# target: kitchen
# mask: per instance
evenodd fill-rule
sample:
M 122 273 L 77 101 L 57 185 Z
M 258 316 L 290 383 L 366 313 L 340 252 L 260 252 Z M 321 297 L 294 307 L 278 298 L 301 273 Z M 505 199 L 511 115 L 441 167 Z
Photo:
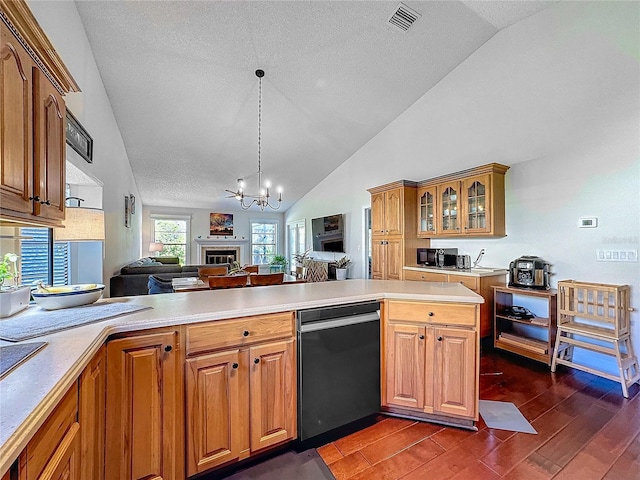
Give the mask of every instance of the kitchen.
M 503 161 L 495 156 L 518 158 L 507 174 L 505 189 L 507 237 L 492 239 L 433 239 L 431 247 L 458 248 L 461 254 L 475 256 L 484 247 L 483 265 L 506 269 L 510 261 L 523 255 L 538 255 L 553 264 L 553 281 L 571 278 L 580 280 L 634 285 L 632 305 L 638 305 L 638 263 L 597 262 L 596 250 L 637 248 L 639 227 L 636 213 L 640 204 L 638 190 L 637 113 L 637 61 L 628 62 L 627 57 L 595 38 L 581 38 L 557 54 L 545 43 L 550 52 L 545 61 L 538 60 L 534 45 L 551 41 L 546 28 L 549 12 L 492 38 L 491 42 L 366 146 L 319 184 L 318 188 L 286 212 L 283 222 L 342 211 L 350 212 L 347 250 L 356 258 L 362 246 L 361 235 L 364 229 L 362 206 L 369 204 L 368 188 L 401 178 L 420 179 L 439 175 L 460 169 L 446 164 L 458 160 L 462 169 L 490 161 Z M 63 13 L 49 12 L 47 6 L 34 3 L 34 11 L 70 65 L 78 47 L 64 42 L 69 23 L 78 27 L 80 21 L 69 5 L 59 7 Z M 106 273 L 139 254 L 142 232 L 132 232 L 125 239 L 120 233 L 106 243 Z M 115 218 L 120 209 L 116 204 L 122 192 L 104 171 L 106 206 Z M 571 107 L 585 98 L 605 98 L 597 115 L 579 110 L 571 116 Z M 623 10 L 598 11 L 599 16 L 621 26 L 637 18 Z M 572 119 L 565 123 L 580 126 L 574 130 L 554 122 L 537 105 L 542 95 L 545 107 L 558 107 L 557 116 Z M 559 81 L 546 63 L 568 65 L 580 57 L 584 62 Z M 579 228 L 580 217 L 598 217 L 600 226 L 591 230 Z M 460 91 L 474 93 L 466 107 L 452 108 Z M 90 126 L 101 113 L 86 111 L 84 119 Z M 515 65 L 507 73 L 493 70 L 496 64 Z M 359 258 L 356 267 L 362 277 L 366 262 Z M 425 166 L 424 156 L 444 159 Z M 352 192 L 348 199 L 335 195 L 336 190 Z M 86 92 L 92 91 L 92 81 L 81 81 Z M 634 326 L 634 344 L 639 345 L 638 329 Z M 440 111 L 438 119 L 429 116 L 428 111 Z M 416 135 L 416 129 L 432 132 L 428 135 Z M 585 77 L 598 84 L 583 85 Z M 566 31 L 575 25 L 567 18 Z M 560 5 L 555 12 L 571 7 Z M 442 139 L 445 148 L 433 139 Z M 113 230 L 122 229 L 113 221 Z M 539 93 L 525 96 L 522 91 Z

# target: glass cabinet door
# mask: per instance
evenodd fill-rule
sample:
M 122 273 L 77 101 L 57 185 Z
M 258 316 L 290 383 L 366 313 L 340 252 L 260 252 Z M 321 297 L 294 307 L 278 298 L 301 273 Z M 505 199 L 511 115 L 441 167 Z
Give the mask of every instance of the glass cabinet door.
M 489 200 L 489 178 L 485 176 L 467 179 L 465 182 L 464 189 L 466 197 L 465 202 L 466 207 L 465 230 L 477 232 L 484 232 L 489 230 L 489 213 L 490 209 Z
M 440 211 L 441 229 L 442 233 L 461 233 L 459 214 L 459 202 L 458 195 L 459 187 L 457 182 L 452 184 L 446 184 L 442 185 L 442 192 L 440 196 L 441 204 Z
M 419 219 L 418 234 L 424 235 L 427 234 L 436 234 L 436 210 L 435 212 L 436 204 L 436 186 L 431 187 L 426 187 L 418 190 L 419 208 Z

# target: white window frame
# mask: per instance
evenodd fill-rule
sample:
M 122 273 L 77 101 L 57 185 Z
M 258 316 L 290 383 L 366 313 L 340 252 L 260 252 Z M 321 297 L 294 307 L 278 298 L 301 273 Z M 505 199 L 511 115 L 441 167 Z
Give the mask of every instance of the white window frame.
M 253 224 L 271 224 L 275 225 L 275 251 L 274 255 L 279 255 L 280 249 L 280 243 L 279 238 L 280 234 L 279 230 L 280 226 L 280 222 L 276 219 L 266 219 L 259 218 L 255 219 L 250 219 L 250 229 L 249 233 L 250 237 L 249 253 L 250 255 L 251 263 L 253 263 L 253 255 L 254 245 L 263 245 L 261 244 L 254 244 L 253 239 Z M 269 262 L 266 263 L 261 265 L 269 265 Z
M 307 243 L 306 219 L 301 220 L 287 222 L 287 226 L 286 233 L 287 257 L 289 268 L 292 271 L 296 265 L 292 255 L 297 254 L 301 254 L 305 252 Z M 301 228 L 304 232 L 303 245 L 301 246 L 299 242 L 300 238 L 300 232 Z M 295 238 L 292 241 L 292 231 Z
M 165 220 L 186 221 L 185 242 L 185 264 L 189 264 L 191 256 L 191 221 L 192 217 L 188 215 L 154 214 L 150 214 L 150 241 L 155 243 L 155 220 Z

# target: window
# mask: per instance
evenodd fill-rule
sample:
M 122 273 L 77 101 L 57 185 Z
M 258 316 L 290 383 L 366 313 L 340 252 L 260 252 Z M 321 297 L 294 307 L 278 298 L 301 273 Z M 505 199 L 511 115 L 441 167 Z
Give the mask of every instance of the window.
M 252 264 L 269 264 L 273 259 L 277 252 L 277 225 L 276 221 L 251 222 L 251 242 Z
M 183 217 L 152 215 L 152 242 L 158 242 L 164 245 L 163 251 L 158 252 L 158 256 L 175 256 L 179 258 L 182 265 L 187 264 L 186 260 L 189 256 L 189 241 L 188 243 L 190 224 L 190 217 Z
M 301 254 L 305 252 L 306 248 L 305 220 L 301 220 L 289 223 L 288 222 L 287 226 L 288 264 L 292 268 L 297 264 L 293 258 L 293 255 L 297 254 Z
M 51 242 L 52 230 L 48 228 L 28 227 L 30 228 L 20 228 L 20 242 L 21 284 L 30 285 L 37 280 L 49 285 L 66 285 L 69 281 L 69 242 Z M 51 258 L 54 259 L 51 265 Z

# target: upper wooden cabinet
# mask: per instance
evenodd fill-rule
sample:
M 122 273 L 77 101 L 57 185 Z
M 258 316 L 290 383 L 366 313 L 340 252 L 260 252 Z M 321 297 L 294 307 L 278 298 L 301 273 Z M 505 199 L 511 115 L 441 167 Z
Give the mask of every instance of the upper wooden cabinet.
M 80 90 L 24 2 L 0 0 L 0 215 L 0 219 L 13 222 L 52 226 L 59 225 L 64 218 L 65 178 L 65 105 L 62 95 L 70 91 Z
M 473 236 L 502 236 L 506 235 L 505 217 L 504 176 L 509 167 L 494 163 L 432 179 L 418 182 L 418 236 L 431 238 L 438 237 Z
M 371 194 L 372 262 L 372 278 L 377 279 L 403 279 L 403 267 L 407 259 L 415 257 L 415 248 L 420 247 L 429 247 L 429 241 L 425 239 L 420 239 L 412 233 L 416 231 L 416 183 L 404 180 L 373 188 L 368 190 Z

